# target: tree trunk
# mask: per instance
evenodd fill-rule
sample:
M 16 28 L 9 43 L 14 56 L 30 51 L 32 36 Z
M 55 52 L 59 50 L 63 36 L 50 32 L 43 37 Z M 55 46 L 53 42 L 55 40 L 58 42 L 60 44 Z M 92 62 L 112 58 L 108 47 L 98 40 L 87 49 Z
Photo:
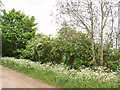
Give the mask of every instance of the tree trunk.
M 94 45 L 94 41 L 92 39 L 92 52 L 93 62 L 93 66 L 94 66 L 98 65 L 96 63 L 95 52 Z
M 101 35 L 100 48 L 100 65 L 103 66 L 103 30 L 101 30 Z
M 105 19 L 104 14 L 104 10 L 103 12 L 104 4 L 102 0 L 101 2 L 101 13 L 102 17 L 101 20 L 101 24 L 100 37 L 100 50 L 99 48 L 100 52 L 100 65 L 103 66 L 103 35 L 104 23 L 104 17 Z

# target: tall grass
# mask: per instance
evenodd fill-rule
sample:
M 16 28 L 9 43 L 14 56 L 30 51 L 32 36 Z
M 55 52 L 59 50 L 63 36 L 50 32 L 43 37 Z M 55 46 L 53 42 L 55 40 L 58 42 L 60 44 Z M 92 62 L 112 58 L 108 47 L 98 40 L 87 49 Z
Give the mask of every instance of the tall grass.
M 47 83 L 55 86 L 61 88 L 117 88 L 118 86 L 117 81 L 118 83 L 118 73 L 110 70 L 105 67 L 94 67 L 94 69 L 86 68 L 81 68 L 80 70 L 70 69 L 66 66 L 63 64 L 58 64 L 60 65 L 50 63 L 42 64 L 33 62 L 29 60 L 23 59 L 18 59 L 6 57 L 5 58 L 1 58 L 2 62 L 3 63 L 0 63 L 2 65 L 23 73 L 36 79 L 41 80 Z

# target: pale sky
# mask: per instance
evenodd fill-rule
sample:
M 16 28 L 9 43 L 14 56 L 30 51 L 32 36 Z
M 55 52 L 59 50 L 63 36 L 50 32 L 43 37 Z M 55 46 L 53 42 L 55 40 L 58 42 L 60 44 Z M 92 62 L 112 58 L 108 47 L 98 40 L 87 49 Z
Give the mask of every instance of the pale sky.
M 21 10 L 25 15 L 34 16 L 35 16 L 36 22 L 38 23 L 37 28 L 38 26 L 38 30 L 37 33 L 42 33 L 48 35 L 50 34 L 55 35 L 56 31 L 57 32 L 56 28 L 57 30 L 57 26 L 54 22 L 53 24 L 54 20 L 54 19 L 51 15 L 50 17 L 51 13 L 52 8 L 53 10 L 53 4 L 54 6 L 57 0 L 2 0 L 2 2 L 4 5 L 3 9 L 10 10 L 14 9 L 13 8 L 17 10 Z
M 55 8 L 54 6 L 58 0 L 2 0 L 2 2 L 4 5 L 3 9 L 9 10 L 13 9 L 13 8 L 17 10 L 21 10 L 24 13 L 26 14 L 24 15 L 35 16 L 36 22 L 38 23 L 37 27 L 38 29 L 37 33 L 42 33 L 48 35 L 50 34 L 55 35 L 58 30 L 58 27 L 56 23 L 55 25 L 55 20 L 51 15 L 50 17 L 51 13 L 51 9 L 53 13 L 53 14 L 57 12 L 54 12 L 54 8 Z M 111 0 L 114 1 L 120 1 L 118 0 Z

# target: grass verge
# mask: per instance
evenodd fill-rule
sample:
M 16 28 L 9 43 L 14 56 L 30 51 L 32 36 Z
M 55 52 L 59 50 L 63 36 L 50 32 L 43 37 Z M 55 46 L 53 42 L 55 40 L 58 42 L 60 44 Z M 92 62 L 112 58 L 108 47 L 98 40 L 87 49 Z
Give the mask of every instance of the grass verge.
M 88 68 L 84 69 L 82 69 L 79 71 L 77 71 L 73 69 L 69 70 L 68 67 L 64 66 L 63 64 L 59 65 L 54 65 L 50 63 L 42 64 L 36 63 L 29 60 L 22 59 L 18 59 L 5 57 L 6 58 L 1 58 L 2 63 L 0 63 L 2 65 L 6 67 L 8 67 L 17 71 L 25 74 L 36 79 L 41 80 L 47 83 L 55 86 L 59 88 L 118 88 L 117 81 L 118 77 L 117 72 L 108 72 L 104 70 L 101 68 L 99 68 L 95 71 Z

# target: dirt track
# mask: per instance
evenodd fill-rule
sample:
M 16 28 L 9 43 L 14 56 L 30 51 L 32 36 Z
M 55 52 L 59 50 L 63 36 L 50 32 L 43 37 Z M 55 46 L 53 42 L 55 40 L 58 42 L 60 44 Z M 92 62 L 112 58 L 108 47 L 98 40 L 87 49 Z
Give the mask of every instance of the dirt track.
M 55 88 L 55 87 L 42 82 L 42 81 L 37 80 L 32 78 L 20 73 L 10 69 L 2 66 L 0 64 L 0 89 L 3 88 Z

